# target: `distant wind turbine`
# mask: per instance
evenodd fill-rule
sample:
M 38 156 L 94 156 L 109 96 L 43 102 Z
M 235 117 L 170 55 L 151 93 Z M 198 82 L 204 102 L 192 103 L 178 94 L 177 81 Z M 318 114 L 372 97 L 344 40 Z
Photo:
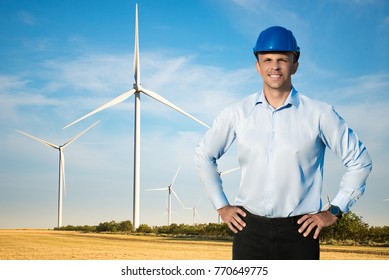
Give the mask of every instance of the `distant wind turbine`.
M 58 150 L 59 152 L 59 175 L 58 198 L 58 227 L 62 227 L 62 196 L 63 188 L 66 196 L 65 170 L 65 166 L 64 149 L 89 130 L 99 123 L 101 121 L 98 121 L 83 131 L 81 132 L 64 144 L 60 146 L 58 146 L 49 142 L 36 137 L 24 132 L 17 130 L 16 131 L 29 137 L 45 145 L 53 148 Z
M 210 127 L 191 115 L 156 93 L 141 86 L 140 79 L 140 70 L 139 47 L 138 24 L 138 6 L 136 3 L 135 24 L 135 37 L 134 58 L 134 62 L 133 66 L 135 83 L 133 84 L 133 88 L 127 91 L 110 101 L 73 122 L 64 127 L 66 128 L 96 113 L 119 103 L 129 98 L 130 96 L 135 95 L 135 101 L 134 148 L 134 165 L 133 188 L 133 232 L 139 227 L 139 203 L 140 199 L 139 195 L 140 191 L 140 94 L 142 93 L 181 113 L 208 128 Z
M 197 210 L 197 208 L 199 204 L 200 200 L 199 200 L 195 206 L 191 208 L 189 207 L 185 207 L 183 208 L 187 210 L 191 210 L 193 211 L 192 214 L 193 221 L 192 224 L 195 225 L 195 220 L 197 215 L 198 220 L 200 220 L 200 218 L 199 214 Z
M 185 208 L 182 202 L 179 198 L 175 191 L 174 191 L 173 187 L 180 170 L 180 167 L 179 167 L 176 173 L 171 182 L 167 187 L 163 188 L 147 189 L 149 191 L 168 191 L 168 224 L 170 227 L 171 223 L 172 205 L 172 194 L 175 196 L 183 208 Z

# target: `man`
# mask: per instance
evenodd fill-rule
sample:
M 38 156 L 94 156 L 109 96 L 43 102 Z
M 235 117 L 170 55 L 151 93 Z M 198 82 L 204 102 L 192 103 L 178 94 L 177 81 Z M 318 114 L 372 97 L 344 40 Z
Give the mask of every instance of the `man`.
M 221 112 L 196 149 L 195 162 L 199 175 L 211 201 L 223 220 L 235 234 L 233 245 L 233 259 L 320 259 L 318 238 L 321 229 L 333 225 L 355 202 L 364 193 L 366 180 L 372 168 L 372 162 L 365 148 L 356 135 L 330 105 L 309 98 L 301 94 L 293 87 L 291 77 L 297 72 L 300 49 L 292 32 L 280 26 L 273 26 L 261 32 L 254 48 L 257 70 L 263 81 L 262 93 L 256 93 L 230 105 Z M 230 205 L 224 193 L 221 179 L 217 167 L 217 161 L 236 139 L 241 175 L 240 187 L 234 205 Z M 342 160 L 347 169 L 340 183 L 339 191 L 331 202 L 329 209 L 323 209 L 321 198 L 323 175 L 324 157 L 326 146 Z

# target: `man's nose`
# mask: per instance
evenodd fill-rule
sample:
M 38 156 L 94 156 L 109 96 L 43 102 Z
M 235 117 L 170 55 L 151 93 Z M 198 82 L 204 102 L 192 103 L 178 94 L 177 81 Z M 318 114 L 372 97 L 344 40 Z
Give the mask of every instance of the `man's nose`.
M 276 70 L 280 69 L 280 65 L 278 61 L 273 61 L 271 64 L 270 68 Z

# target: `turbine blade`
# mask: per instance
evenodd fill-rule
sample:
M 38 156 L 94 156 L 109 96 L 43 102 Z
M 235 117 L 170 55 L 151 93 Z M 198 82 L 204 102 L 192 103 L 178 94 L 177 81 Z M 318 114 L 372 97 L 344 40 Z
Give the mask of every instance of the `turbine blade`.
M 59 149 L 59 146 L 58 146 L 47 141 L 41 139 L 37 137 L 31 135 L 27 133 L 17 130 L 16 131 L 29 137 L 47 146 L 57 149 Z
M 90 126 L 86 129 L 79 133 L 63 145 L 63 149 L 64 148 L 72 143 L 81 136 L 89 130 L 98 124 L 101 121 L 98 121 L 96 122 L 92 125 Z
M 197 216 L 198 220 L 201 220 L 199 213 L 196 208 L 195 210 L 195 216 Z
M 181 205 L 183 209 L 184 208 L 185 209 L 186 208 L 178 196 L 174 190 L 172 190 L 173 195 L 175 196 Z
M 227 174 L 235 171 L 240 169 L 240 167 L 235 167 L 237 168 L 230 169 L 223 172 L 220 172 L 220 176 L 223 176 Z
M 136 4 L 135 21 L 135 37 L 134 56 L 134 62 L 133 66 L 134 70 L 134 75 L 135 83 L 136 87 L 134 88 L 138 89 L 140 84 L 140 67 L 139 48 L 139 41 L 138 22 L 138 4 Z
M 165 191 L 170 189 L 168 188 L 156 188 L 152 189 L 146 189 L 146 191 Z
M 82 120 L 94 114 L 103 110 L 119 103 L 125 100 L 135 93 L 135 91 L 136 90 L 132 89 L 125 92 L 119 96 L 101 106 L 82 117 L 71 123 L 65 126 L 63 129 L 65 129 Z
M 203 122 L 186 112 L 180 108 L 161 96 L 154 92 L 146 89 L 142 88 L 142 92 L 154 99 L 171 108 L 177 111 L 194 120 L 204 126 L 208 128 L 210 127 Z
M 174 177 L 173 178 L 173 179 L 170 186 L 173 187 L 173 186 L 178 175 L 181 168 L 181 166 L 180 166 L 177 171 Z

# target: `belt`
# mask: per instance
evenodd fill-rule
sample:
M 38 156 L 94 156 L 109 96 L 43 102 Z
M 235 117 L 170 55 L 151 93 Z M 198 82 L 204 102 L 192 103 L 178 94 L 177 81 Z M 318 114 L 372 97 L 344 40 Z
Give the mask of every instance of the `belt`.
M 288 217 L 277 217 L 275 218 L 271 217 L 267 217 L 253 214 L 245 209 L 246 208 L 240 207 L 246 214 L 247 215 L 246 218 L 250 218 L 254 220 L 271 224 L 297 224 L 297 222 L 303 215 L 294 216 Z

